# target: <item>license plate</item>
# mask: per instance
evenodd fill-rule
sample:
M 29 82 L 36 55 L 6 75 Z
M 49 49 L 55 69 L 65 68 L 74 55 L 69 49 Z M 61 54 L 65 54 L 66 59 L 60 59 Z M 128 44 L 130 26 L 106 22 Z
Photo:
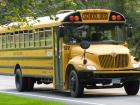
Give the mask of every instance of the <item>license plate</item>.
M 122 82 L 121 81 L 120 78 L 115 78 L 117 79 L 112 79 L 112 83 L 114 84 L 118 84 Z

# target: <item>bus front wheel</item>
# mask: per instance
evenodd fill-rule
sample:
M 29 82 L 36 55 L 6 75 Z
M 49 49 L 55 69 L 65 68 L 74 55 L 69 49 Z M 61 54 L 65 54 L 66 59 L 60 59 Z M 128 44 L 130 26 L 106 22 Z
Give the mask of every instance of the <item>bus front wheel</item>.
M 129 95 L 136 95 L 138 93 L 139 89 L 139 83 L 140 85 L 139 80 L 135 80 L 133 81 L 128 81 L 124 83 L 124 88 L 128 96 Z
M 78 78 L 78 77 L 77 73 L 73 70 L 72 70 L 69 75 L 69 84 L 70 92 L 72 97 L 81 97 L 83 95 L 84 89 L 83 85 L 81 84 Z

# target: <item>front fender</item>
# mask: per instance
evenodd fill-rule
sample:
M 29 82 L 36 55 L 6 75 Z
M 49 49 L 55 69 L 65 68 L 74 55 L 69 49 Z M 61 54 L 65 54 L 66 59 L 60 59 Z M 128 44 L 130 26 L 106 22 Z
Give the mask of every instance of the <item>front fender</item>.
M 84 65 L 83 62 L 84 58 L 80 56 L 76 56 L 74 57 L 69 61 L 67 66 L 71 64 L 72 65 L 73 65 L 76 70 L 86 70 L 86 66 L 89 65 L 96 65 L 94 62 L 87 58 L 86 57 L 87 62 L 88 63 Z

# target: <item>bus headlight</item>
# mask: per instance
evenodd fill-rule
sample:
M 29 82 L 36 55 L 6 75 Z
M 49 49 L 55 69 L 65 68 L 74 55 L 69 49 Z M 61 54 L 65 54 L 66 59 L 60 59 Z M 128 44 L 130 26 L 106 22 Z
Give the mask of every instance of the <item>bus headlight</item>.
M 96 70 L 96 67 L 94 66 L 87 66 L 86 68 L 89 70 Z
M 140 68 L 140 64 L 139 63 L 135 63 L 134 65 L 133 63 L 133 68 Z

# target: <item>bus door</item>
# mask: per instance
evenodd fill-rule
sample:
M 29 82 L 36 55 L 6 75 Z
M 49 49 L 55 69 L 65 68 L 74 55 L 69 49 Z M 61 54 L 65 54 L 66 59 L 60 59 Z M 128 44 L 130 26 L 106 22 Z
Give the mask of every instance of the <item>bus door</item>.
M 55 79 L 54 84 L 55 82 L 55 88 L 58 89 L 62 89 L 63 87 L 63 72 L 62 69 L 63 71 L 62 58 L 62 37 L 61 39 L 58 31 L 60 30 L 58 28 L 54 28 L 54 73 Z

